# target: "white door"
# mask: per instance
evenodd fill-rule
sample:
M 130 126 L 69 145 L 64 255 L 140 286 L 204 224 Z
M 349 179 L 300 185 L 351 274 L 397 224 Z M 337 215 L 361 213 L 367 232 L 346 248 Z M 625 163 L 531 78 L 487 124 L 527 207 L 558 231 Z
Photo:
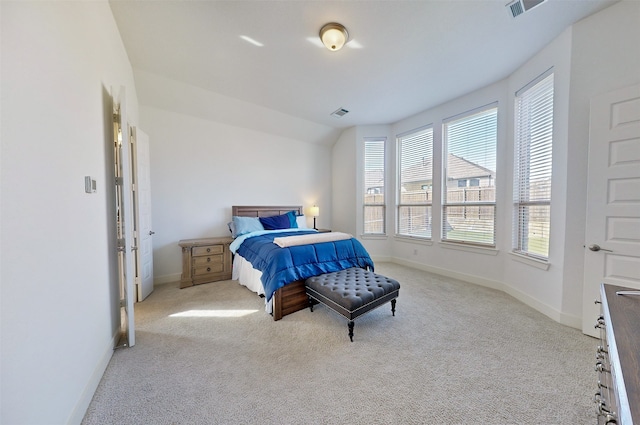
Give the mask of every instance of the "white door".
M 132 131 L 132 141 L 134 145 L 133 153 L 135 157 L 133 161 L 134 167 L 134 193 L 136 229 L 136 240 L 137 248 L 136 263 L 137 267 L 136 272 L 137 302 L 143 301 L 153 290 L 153 247 L 151 209 L 150 172 L 149 139 L 147 134 L 133 126 Z
M 131 194 L 132 181 L 129 134 L 125 108 L 125 90 L 122 86 L 119 90 L 112 89 L 113 107 L 114 164 L 116 203 L 116 219 L 119 278 L 120 292 L 121 328 L 124 338 L 123 343 L 131 347 L 135 345 L 134 305 L 135 298 L 134 283 L 135 278 L 134 241 L 133 201 Z
M 601 282 L 640 289 L 640 84 L 595 97 L 591 101 L 589 154 L 588 193 L 585 250 L 585 270 L 583 294 L 583 333 L 598 337 L 594 324 L 600 312 L 599 306 L 595 305 L 594 300 L 600 299 L 599 290 Z

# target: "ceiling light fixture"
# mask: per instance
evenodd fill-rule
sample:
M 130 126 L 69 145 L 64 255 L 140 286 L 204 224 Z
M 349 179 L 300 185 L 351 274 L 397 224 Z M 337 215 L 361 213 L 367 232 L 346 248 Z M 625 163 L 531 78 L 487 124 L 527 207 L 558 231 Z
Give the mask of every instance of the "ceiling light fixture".
M 328 23 L 321 28 L 319 35 L 323 43 L 329 50 L 334 51 L 340 50 L 348 40 L 349 37 L 346 28 L 342 25 L 338 23 Z

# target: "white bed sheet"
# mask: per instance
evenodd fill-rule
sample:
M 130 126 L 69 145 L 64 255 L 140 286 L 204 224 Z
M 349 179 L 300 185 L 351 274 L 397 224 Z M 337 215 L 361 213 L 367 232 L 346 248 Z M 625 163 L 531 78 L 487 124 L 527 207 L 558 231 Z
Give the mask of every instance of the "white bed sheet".
M 262 272 L 254 268 L 251 263 L 242 257 L 241 255 L 235 254 L 234 257 L 232 271 L 232 280 L 238 280 L 239 283 L 259 295 L 264 296 L 265 294 L 263 285 L 261 281 Z M 267 301 L 265 296 L 265 311 L 270 314 L 272 313 L 272 300 Z

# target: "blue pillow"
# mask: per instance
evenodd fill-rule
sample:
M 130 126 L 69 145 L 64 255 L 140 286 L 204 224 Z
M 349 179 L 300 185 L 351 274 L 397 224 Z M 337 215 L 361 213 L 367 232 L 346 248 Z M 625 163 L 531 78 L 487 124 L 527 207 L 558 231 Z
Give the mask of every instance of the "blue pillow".
M 293 228 L 297 228 L 297 224 L 295 215 L 296 214 L 292 211 L 285 214 L 276 216 L 266 217 L 261 217 L 260 221 L 264 227 L 265 230 L 276 230 Z
M 289 217 L 285 214 L 286 215 L 282 215 L 267 217 L 261 217 L 260 220 L 265 230 L 271 230 L 286 229 L 290 228 L 290 221 Z
M 294 211 L 289 211 L 286 215 L 290 216 L 289 217 L 290 223 L 290 228 L 298 228 L 297 217 L 296 212 Z
M 234 216 L 232 219 L 235 230 L 235 237 L 240 236 L 244 234 L 249 233 L 254 231 L 265 230 L 258 217 L 246 217 Z

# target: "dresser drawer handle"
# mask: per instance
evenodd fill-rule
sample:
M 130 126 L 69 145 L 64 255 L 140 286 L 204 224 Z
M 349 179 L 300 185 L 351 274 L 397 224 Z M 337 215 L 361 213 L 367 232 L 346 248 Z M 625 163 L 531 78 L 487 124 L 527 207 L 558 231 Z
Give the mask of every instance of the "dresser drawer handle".
M 607 369 L 602 362 L 598 361 L 596 364 L 595 369 L 595 371 L 602 373 L 610 373 L 610 370 Z
M 211 270 L 211 269 L 209 266 L 207 269 L 207 272 L 210 272 Z
M 207 250 L 206 250 L 208 253 L 211 252 L 211 248 L 207 248 Z
M 211 260 L 211 258 L 209 257 L 207 257 L 207 262 L 210 262 Z

